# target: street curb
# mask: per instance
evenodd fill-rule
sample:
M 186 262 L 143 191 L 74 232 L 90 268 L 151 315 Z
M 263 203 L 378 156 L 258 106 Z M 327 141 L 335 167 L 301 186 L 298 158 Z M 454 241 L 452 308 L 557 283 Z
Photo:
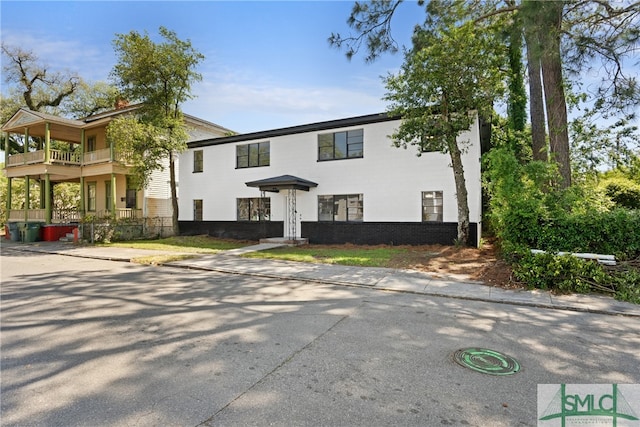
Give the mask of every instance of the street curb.
M 399 289 L 341 281 L 325 279 L 302 277 L 291 275 L 245 272 L 230 269 L 178 264 L 168 262 L 155 264 L 155 266 L 178 268 L 189 270 L 208 271 L 252 277 L 286 280 L 294 280 L 304 282 L 375 290 L 387 292 L 399 293 L 465 300 L 511 305 L 523 307 L 529 307 L 607 315 L 640 318 L 640 313 L 630 313 L 611 310 L 597 309 L 560 304 L 519 301 L 513 301 L 465 295 L 455 295 L 442 292 L 430 292 Z M 88 259 L 93 259 L 118 262 L 135 263 L 133 257 L 118 257 L 94 255 L 72 254 L 63 252 L 14 246 L 10 246 L 5 248 L 7 249 L 24 252 L 34 252 Z M 477 286 L 486 286 L 481 284 Z
M 219 268 L 195 266 L 183 265 L 175 265 L 171 263 L 159 263 L 158 266 L 188 269 L 202 271 L 209 271 L 227 274 L 232 274 L 252 277 L 287 280 L 293 280 L 312 283 L 367 289 L 389 292 L 428 296 L 463 300 L 484 302 L 518 306 L 589 313 L 615 316 L 634 317 L 640 318 L 640 313 L 628 313 L 609 310 L 593 309 L 585 307 L 578 307 L 556 304 L 532 303 L 521 301 L 510 301 L 502 299 L 496 299 L 459 295 L 455 295 L 437 292 L 426 292 L 380 287 L 373 285 L 365 285 L 351 282 L 347 282 L 323 279 L 315 279 L 302 277 L 283 275 L 274 275 L 263 273 L 242 272 L 238 271 Z

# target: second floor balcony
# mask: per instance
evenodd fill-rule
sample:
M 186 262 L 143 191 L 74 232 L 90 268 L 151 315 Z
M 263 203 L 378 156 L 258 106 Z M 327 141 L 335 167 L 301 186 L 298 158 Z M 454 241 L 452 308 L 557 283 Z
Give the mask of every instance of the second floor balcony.
M 47 154 L 47 150 L 38 150 L 33 152 L 13 154 L 8 156 L 6 167 L 8 168 L 26 165 L 43 164 L 53 164 L 82 166 L 103 163 L 116 162 L 125 165 L 130 165 L 130 156 L 125 153 L 119 152 L 108 148 L 82 153 L 75 151 L 65 151 L 53 149 L 49 149 Z

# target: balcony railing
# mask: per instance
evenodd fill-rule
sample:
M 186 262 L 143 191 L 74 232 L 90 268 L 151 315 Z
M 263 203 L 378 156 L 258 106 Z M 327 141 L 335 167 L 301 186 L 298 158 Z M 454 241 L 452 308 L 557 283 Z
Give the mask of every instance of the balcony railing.
M 45 159 L 45 150 L 39 150 L 33 152 L 14 154 L 9 156 L 7 163 L 7 167 L 28 164 L 34 164 L 43 163 Z
M 100 149 L 102 150 L 97 150 L 89 152 L 84 153 L 83 164 L 87 165 L 97 163 L 107 162 L 111 160 L 111 149 Z
M 111 153 L 111 149 L 107 148 L 84 153 L 84 156 L 77 152 L 67 152 L 50 148 L 50 162 L 54 164 L 78 165 L 87 165 L 110 162 L 112 161 Z M 45 150 L 38 150 L 33 152 L 13 154 L 8 157 L 6 167 L 11 167 L 32 164 L 40 164 L 45 162 Z M 131 153 L 115 151 L 113 161 L 127 165 L 131 164 Z
M 80 158 L 80 154 L 73 152 L 66 152 L 58 150 L 52 149 L 50 151 L 50 158 L 52 163 L 72 164 L 77 165 L 81 165 Z

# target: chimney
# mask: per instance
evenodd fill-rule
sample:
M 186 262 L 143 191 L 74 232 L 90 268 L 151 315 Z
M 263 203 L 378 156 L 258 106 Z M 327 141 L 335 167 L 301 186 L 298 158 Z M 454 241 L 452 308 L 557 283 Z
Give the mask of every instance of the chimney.
M 116 110 L 119 110 L 125 108 L 129 106 L 129 102 L 126 100 L 122 98 L 118 98 L 115 102 L 114 106 Z

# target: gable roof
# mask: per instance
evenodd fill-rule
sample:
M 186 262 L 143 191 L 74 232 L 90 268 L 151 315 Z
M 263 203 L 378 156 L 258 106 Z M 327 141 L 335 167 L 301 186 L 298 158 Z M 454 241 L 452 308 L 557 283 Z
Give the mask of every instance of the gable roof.
M 386 113 L 373 114 L 334 120 L 269 130 L 218 138 L 212 138 L 198 141 L 194 141 L 187 144 L 188 148 L 197 148 L 215 145 L 261 139 L 266 139 L 280 136 L 333 129 L 395 120 L 400 117 L 390 116 Z
M 80 120 L 70 119 L 47 113 L 29 110 L 28 108 L 20 108 L 1 128 L 2 132 L 15 133 L 25 133 L 25 128 L 29 128 L 29 135 L 35 137 L 45 137 L 47 122 L 49 125 L 50 135 L 52 139 L 80 144 L 82 137 L 82 129 L 88 129 L 101 126 L 111 121 L 114 117 L 134 111 L 140 108 L 141 104 L 135 104 L 126 107 L 112 110 L 90 116 Z M 201 137 L 209 137 L 216 134 L 222 135 L 231 131 L 224 127 L 184 113 L 185 124 L 200 132 Z
M 39 137 L 44 137 L 46 132 L 46 124 L 49 123 L 49 129 L 51 138 L 71 142 L 79 143 L 81 140 L 81 129 L 85 126 L 84 122 L 77 120 L 69 119 L 46 113 L 30 110 L 26 108 L 20 108 L 1 128 L 3 132 L 20 133 L 24 132 L 24 129 L 28 127 L 30 136 Z

